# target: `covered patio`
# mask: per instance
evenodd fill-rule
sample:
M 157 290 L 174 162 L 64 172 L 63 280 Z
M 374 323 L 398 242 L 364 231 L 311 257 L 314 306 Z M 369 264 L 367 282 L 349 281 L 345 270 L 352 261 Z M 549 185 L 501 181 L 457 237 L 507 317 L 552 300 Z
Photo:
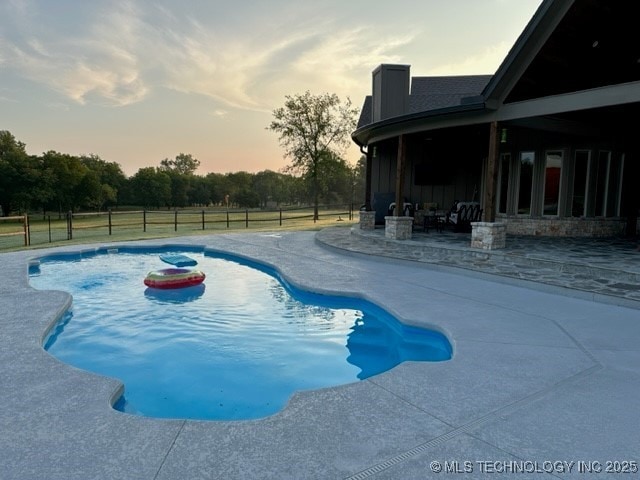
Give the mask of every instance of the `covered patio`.
M 597 1 L 564 2 L 545 0 L 494 75 L 431 77 L 411 77 L 409 65 L 381 65 L 373 71 L 372 94 L 366 98 L 353 139 L 367 156 L 367 189 L 364 210 L 377 212 L 376 223 L 380 223 L 380 210 L 387 207 L 389 194 L 395 198 L 396 209 L 390 217 L 406 216 L 405 203 L 420 208 L 435 204 L 441 209 L 450 209 L 454 202 L 478 202 L 483 211 L 482 221 L 488 224 L 503 223 L 508 235 L 563 236 L 607 236 L 636 234 L 640 194 L 635 184 L 640 172 L 636 126 L 628 120 L 640 112 L 640 51 L 633 37 L 629 18 L 634 18 L 635 5 Z M 411 237 L 406 228 L 393 238 Z M 502 248 L 504 242 L 497 242 L 494 248 Z

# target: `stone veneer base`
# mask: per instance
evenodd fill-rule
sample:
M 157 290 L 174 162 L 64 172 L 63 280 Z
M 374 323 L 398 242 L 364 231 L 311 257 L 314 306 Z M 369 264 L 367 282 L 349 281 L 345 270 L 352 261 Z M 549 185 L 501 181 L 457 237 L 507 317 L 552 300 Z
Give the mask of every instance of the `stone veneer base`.
M 359 211 L 359 228 L 363 230 L 375 230 L 375 211 Z
M 412 238 L 412 233 L 413 217 L 407 217 L 385 216 L 385 237 L 388 238 L 398 240 L 407 240 Z
M 472 228 L 471 247 L 486 250 L 492 250 L 505 248 L 506 244 L 506 237 L 507 227 L 505 223 L 483 222 L 472 222 L 471 224 Z

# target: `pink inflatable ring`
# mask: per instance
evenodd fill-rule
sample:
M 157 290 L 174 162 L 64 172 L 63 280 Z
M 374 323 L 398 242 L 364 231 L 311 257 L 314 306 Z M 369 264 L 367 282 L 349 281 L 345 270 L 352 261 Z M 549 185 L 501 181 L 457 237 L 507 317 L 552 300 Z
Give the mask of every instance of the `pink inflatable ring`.
M 205 278 L 205 274 L 198 270 L 179 268 L 169 268 L 150 272 L 144 280 L 144 284 L 150 288 L 165 289 L 171 289 L 182 288 L 201 284 Z

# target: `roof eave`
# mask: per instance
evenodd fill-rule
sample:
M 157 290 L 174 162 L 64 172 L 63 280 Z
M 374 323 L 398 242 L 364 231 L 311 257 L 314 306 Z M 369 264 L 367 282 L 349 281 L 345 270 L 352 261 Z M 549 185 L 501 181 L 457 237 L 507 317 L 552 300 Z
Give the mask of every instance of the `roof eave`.
M 362 147 L 368 144 L 370 138 L 375 137 L 377 132 L 385 132 L 387 136 L 393 136 L 395 131 L 399 136 L 406 127 L 410 126 L 414 127 L 424 123 L 424 130 L 432 130 L 443 127 L 438 120 L 447 121 L 448 125 L 457 117 L 460 117 L 461 124 L 468 124 L 469 117 L 475 114 L 485 113 L 487 108 L 484 102 L 477 102 L 475 103 L 468 103 L 455 106 L 414 113 L 390 118 L 363 126 L 356 130 L 352 134 L 352 140 L 358 145 Z

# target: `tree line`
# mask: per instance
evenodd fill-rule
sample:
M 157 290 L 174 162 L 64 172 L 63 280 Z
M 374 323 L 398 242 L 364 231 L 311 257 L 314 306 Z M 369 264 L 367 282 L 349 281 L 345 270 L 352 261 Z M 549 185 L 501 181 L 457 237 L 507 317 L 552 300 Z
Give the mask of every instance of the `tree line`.
M 49 150 L 41 155 L 26 154 L 26 145 L 18 140 L 8 131 L 0 131 L 0 208 L 4 216 L 29 212 L 101 211 L 110 208 L 134 206 L 148 209 L 198 207 L 225 205 L 230 207 L 251 208 L 285 205 L 312 205 L 320 199 L 325 204 L 359 203 L 364 195 L 364 157 L 353 167 L 337 155 L 328 156 L 316 166 L 311 175 L 267 170 L 256 173 L 243 172 L 195 174 L 201 163 L 190 154 L 181 153 L 174 158 L 161 160 L 158 166 L 140 168 L 132 177 L 127 177 L 118 163 L 105 161 L 95 154 L 77 156 Z

